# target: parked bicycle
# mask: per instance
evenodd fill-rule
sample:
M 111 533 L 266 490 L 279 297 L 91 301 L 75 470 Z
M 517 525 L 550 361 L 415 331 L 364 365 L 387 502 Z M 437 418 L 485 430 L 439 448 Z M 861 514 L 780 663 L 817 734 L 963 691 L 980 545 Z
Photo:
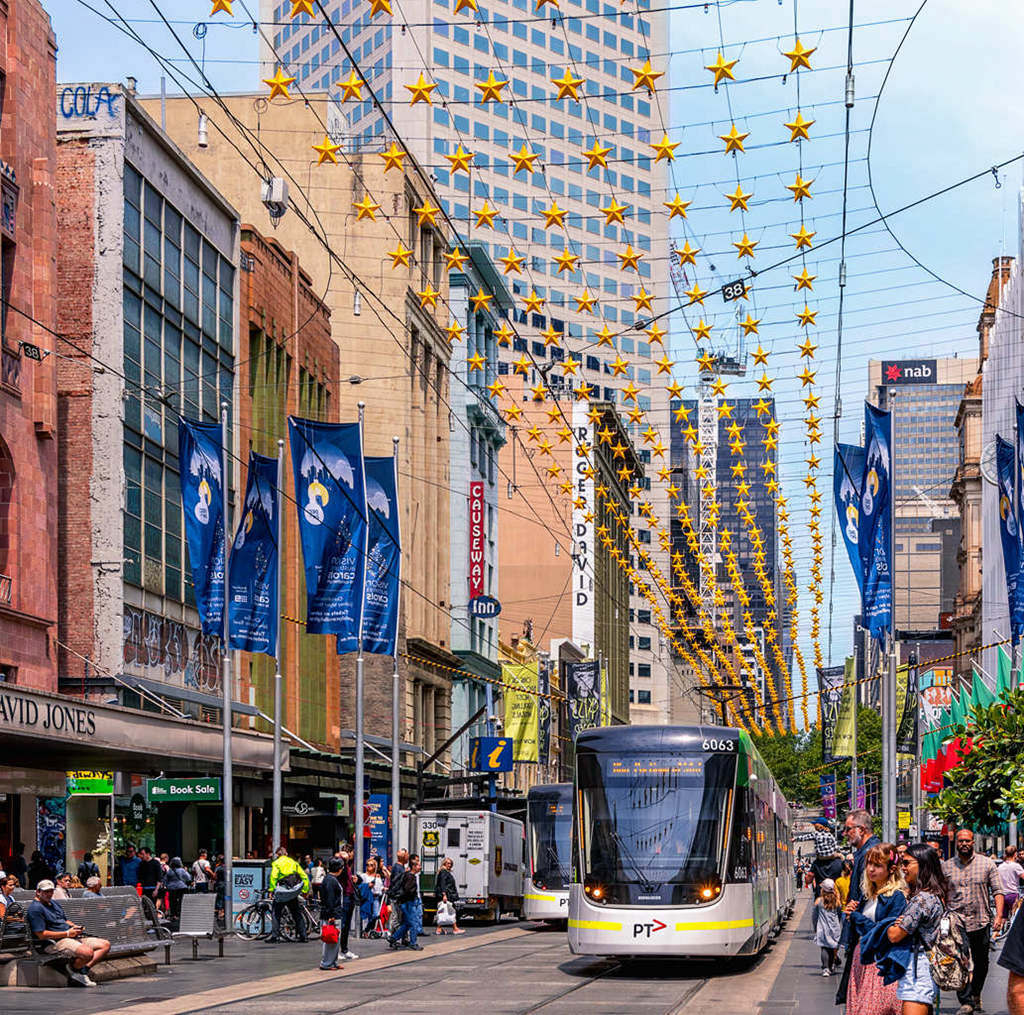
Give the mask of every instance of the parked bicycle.
M 273 918 L 273 893 L 268 890 L 260 890 L 256 901 L 239 912 L 234 919 L 234 934 L 245 940 L 260 940 L 268 937 L 272 934 Z M 319 905 L 300 897 L 299 902 L 300 917 L 306 922 L 306 937 L 316 936 L 319 930 Z M 298 940 L 300 936 L 295 926 L 291 913 L 286 909 L 281 916 L 280 936 L 288 941 Z

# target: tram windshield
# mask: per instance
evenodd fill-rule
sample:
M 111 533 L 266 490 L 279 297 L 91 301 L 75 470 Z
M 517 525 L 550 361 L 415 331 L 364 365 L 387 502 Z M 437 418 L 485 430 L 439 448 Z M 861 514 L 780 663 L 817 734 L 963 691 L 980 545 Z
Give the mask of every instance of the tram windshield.
M 571 880 L 571 855 L 572 819 L 571 786 L 565 793 L 549 792 L 530 796 L 528 803 L 532 872 L 533 880 L 538 886 L 553 890 L 567 889 Z
M 577 764 L 581 812 L 581 863 L 584 882 L 591 896 L 610 902 L 642 904 L 646 901 L 681 904 L 711 901 L 720 892 L 725 854 L 725 839 L 736 766 L 736 755 L 723 753 L 689 754 L 649 752 L 631 756 L 581 752 Z

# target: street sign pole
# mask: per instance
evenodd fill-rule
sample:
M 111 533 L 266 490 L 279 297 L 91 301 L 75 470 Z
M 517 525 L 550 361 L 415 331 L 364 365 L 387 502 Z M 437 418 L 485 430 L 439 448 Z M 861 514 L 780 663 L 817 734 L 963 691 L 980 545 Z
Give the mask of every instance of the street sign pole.
M 232 925 L 233 854 L 233 782 L 232 759 L 232 708 L 231 665 L 229 645 L 229 616 L 227 586 L 228 542 L 229 536 L 228 513 L 228 402 L 221 402 L 222 473 L 222 502 L 224 591 L 223 612 L 222 681 L 223 765 L 223 840 L 225 885 L 224 890 L 224 905 L 225 927 L 230 933 Z
M 284 585 L 283 554 L 283 453 L 284 441 L 278 439 L 277 483 L 277 541 L 278 581 L 279 587 L 275 642 L 274 713 L 273 743 L 274 759 L 272 795 L 272 844 L 269 852 L 272 857 L 282 842 L 281 812 L 282 800 L 282 682 L 281 663 L 283 652 L 281 641 L 281 614 L 284 602 L 281 590 Z
M 396 508 L 396 524 L 399 540 L 397 595 L 392 680 L 392 747 L 391 770 L 391 843 L 392 855 L 390 859 L 393 862 L 398 839 L 398 818 L 400 810 L 400 699 L 399 648 L 402 555 L 401 548 L 401 511 L 398 493 L 398 484 L 399 436 L 393 436 L 394 481 Z

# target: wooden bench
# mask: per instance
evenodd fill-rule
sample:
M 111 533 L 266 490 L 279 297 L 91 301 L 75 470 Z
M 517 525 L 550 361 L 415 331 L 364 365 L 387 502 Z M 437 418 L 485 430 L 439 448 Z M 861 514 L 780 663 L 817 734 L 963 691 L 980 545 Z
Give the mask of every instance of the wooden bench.
M 174 938 L 191 938 L 193 960 L 198 960 L 198 943 L 200 939 L 218 940 L 218 957 L 223 957 L 225 931 L 218 927 L 216 916 L 216 898 L 214 894 L 199 893 L 182 896 L 179 929 L 173 935 Z

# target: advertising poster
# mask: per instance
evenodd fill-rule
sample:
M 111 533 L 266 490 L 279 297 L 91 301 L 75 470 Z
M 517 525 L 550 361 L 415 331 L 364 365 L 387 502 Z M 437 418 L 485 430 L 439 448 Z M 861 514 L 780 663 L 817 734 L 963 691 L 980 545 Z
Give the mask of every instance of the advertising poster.
M 505 664 L 502 668 L 502 679 L 507 684 L 504 696 L 505 709 L 504 733 L 513 739 L 513 757 L 516 762 L 537 763 L 539 756 L 539 717 L 538 708 L 539 674 L 538 663 L 535 661 L 527 664 Z

